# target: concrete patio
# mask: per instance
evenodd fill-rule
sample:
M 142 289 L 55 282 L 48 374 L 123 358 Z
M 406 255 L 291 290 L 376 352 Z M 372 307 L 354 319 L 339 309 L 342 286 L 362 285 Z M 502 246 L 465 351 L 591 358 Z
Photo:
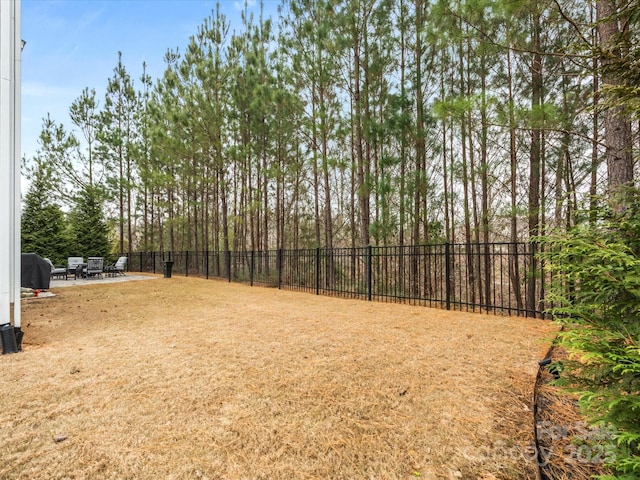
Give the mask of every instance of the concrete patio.
M 114 276 L 109 276 L 82 278 L 75 279 L 71 274 L 67 280 L 55 278 L 52 278 L 50 282 L 50 290 L 66 287 L 102 284 L 121 283 L 131 281 L 154 280 L 162 277 L 158 275 L 128 273 L 124 275 Z

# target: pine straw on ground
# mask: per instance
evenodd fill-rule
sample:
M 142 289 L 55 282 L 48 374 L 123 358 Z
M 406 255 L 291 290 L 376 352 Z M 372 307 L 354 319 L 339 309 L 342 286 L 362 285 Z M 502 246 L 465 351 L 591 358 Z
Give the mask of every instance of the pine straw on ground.
M 590 480 L 596 476 L 608 473 L 602 464 L 610 453 L 607 449 L 605 440 L 610 440 L 609 432 L 602 428 L 588 425 L 580 412 L 577 395 L 570 393 L 566 390 L 553 384 L 554 377 L 547 369 L 543 369 L 539 380 L 537 394 L 538 411 L 536 420 L 542 470 L 543 475 L 552 480 Z M 554 347 L 550 358 L 555 362 L 565 360 L 568 356 L 562 347 Z
M 52 479 L 56 478 L 363 479 L 423 478 L 428 479 L 534 479 L 532 395 L 538 362 L 548 348 L 556 328 L 546 321 L 453 312 L 403 305 L 364 302 L 192 278 L 176 278 L 59 289 L 56 297 L 23 301 L 23 353 L 0 356 L 2 372 L 0 376 L 0 478 Z

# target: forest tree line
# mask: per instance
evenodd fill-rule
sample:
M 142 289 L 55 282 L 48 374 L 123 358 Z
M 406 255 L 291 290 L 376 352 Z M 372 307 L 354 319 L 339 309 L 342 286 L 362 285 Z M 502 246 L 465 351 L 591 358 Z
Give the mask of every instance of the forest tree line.
M 596 1 L 468 0 L 282 0 L 277 18 L 250 15 L 246 7 L 237 31 L 216 7 L 197 29 L 186 47 L 167 50 L 163 77 L 153 80 L 146 72 L 137 80 L 130 77 L 120 52 L 103 100 L 97 98 L 94 88 L 86 87 L 68 109 L 72 127 L 48 117 L 44 119 L 37 155 L 25 160 L 25 170 L 43 194 L 41 201 L 61 220 L 64 211 L 77 211 L 78 200 L 94 198 L 103 205 L 114 251 L 209 251 L 326 248 L 371 245 L 417 245 L 432 242 L 470 243 L 523 241 L 588 220 L 588 213 L 597 209 L 597 198 L 616 185 L 634 182 L 633 150 L 638 148 L 638 125 L 619 100 L 634 81 L 620 72 L 634 63 L 639 2 Z

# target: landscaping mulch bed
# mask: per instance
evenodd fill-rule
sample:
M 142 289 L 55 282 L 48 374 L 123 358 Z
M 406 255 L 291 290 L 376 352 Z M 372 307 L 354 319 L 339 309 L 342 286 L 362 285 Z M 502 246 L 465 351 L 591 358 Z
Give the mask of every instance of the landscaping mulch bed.
M 23 352 L 0 357 L 0 453 L 0 478 L 60 479 L 64 478 L 353 479 L 522 479 L 535 478 L 537 465 L 533 445 L 533 392 L 538 365 L 557 330 L 547 321 L 486 315 L 328 297 L 193 278 L 176 277 L 154 281 L 82 286 L 53 290 L 55 297 L 23 301 Z
M 610 454 L 604 440 L 610 440 L 610 433 L 606 428 L 589 425 L 580 412 L 578 396 L 556 385 L 554 381 L 562 375 L 561 369 L 554 374 L 554 365 L 567 359 L 567 352 L 561 347 L 554 347 L 550 352 L 549 358 L 555 363 L 541 370 L 537 385 L 537 409 L 536 422 L 539 457 L 542 480 L 589 480 L 598 475 L 603 475 L 608 473 L 603 464 Z

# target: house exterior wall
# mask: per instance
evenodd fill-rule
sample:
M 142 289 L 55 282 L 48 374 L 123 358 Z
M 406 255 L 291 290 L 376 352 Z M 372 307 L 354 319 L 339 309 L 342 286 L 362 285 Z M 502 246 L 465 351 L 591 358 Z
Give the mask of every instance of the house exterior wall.
M 21 0 L 0 0 L 0 324 L 13 323 L 15 327 L 20 327 L 20 120 L 21 49 L 22 45 L 20 27 Z

